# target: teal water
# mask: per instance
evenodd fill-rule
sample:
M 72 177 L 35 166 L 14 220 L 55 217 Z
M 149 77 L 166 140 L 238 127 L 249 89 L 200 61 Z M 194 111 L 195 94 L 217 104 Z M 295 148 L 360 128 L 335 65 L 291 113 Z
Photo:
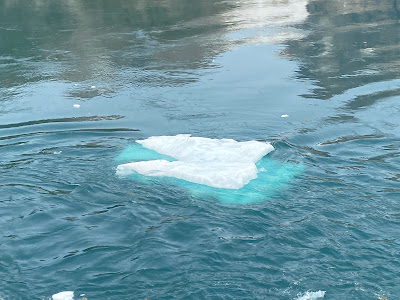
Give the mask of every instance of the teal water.
M 47 299 L 57 292 L 71 290 L 90 299 L 297 299 L 309 291 L 326 291 L 324 299 L 396 299 L 400 297 L 397 277 L 400 270 L 399 256 L 400 142 L 400 94 L 399 33 L 400 7 L 397 1 L 242 1 L 91 1 L 5 0 L 0 2 L 0 296 L 4 299 Z M 232 138 L 239 141 L 256 140 L 271 142 L 276 149 L 260 161 L 277 172 L 286 166 L 303 166 L 292 176 L 272 178 L 238 196 L 244 203 L 230 203 L 224 191 L 158 178 L 141 180 L 116 176 L 117 157 L 137 140 L 156 135 L 173 135 L 181 133 L 212 138 Z M 254 188 L 263 197 L 252 201 Z

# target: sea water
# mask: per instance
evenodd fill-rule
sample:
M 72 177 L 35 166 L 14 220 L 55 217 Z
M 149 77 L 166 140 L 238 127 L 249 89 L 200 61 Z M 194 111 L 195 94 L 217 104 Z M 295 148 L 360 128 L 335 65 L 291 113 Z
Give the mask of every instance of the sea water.
M 29 300 L 74 295 L 75 299 L 341 299 L 392 300 L 400 297 L 397 277 L 400 271 L 398 230 L 399 224 L 400 138 L 399 5 L 395 0 L 327 1 L 315 0 L 261 1 L 202 0 L 198 1 L 90 1 L 0 0 L 0 298 Z M 240 188 L 214 187 L 168 176 L 117 175 L 117 166 L 136 161 L 177 160 L 136 143 L 151 137 L 174 136 L 179 134 L 215 140 L 270 143 L 275 149 L 253 162 L 254 177 Z

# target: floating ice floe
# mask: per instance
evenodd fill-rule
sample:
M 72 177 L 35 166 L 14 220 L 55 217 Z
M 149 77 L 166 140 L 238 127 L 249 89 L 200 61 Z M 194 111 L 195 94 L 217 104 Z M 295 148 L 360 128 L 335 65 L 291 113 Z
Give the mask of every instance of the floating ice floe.
M 274 149 L 270 143 L 254 141 L 240 142 L 230 139 L 214 139 L 198 137 L 193 137 L 190 135 L 178 135 L 176 136 L 161 136 L 135 141 L 146 148 L 171 157 L 177 160 L 172 161 L 161 159 L 133 162 L 117 166 L 117 174 L 122 175 L 127 175 L 133 172 L 148 176 L 162 176 L 173 177 L 191 182 L 205 185 L 217 188 L 234 189 L 238 189 L 249 183 L 253 179 L 257 178 L 257 169 L 255 163 Z
M 52 295 L 52 300 L 73 300 L 74 298 L 74 292 L 72 291 L 64 291 L 56 294 Z
M 296 299 L 299 300 L 315 300 L 320 299 L 324 297 L 326 292 L 324 291 L 318 290 L 320 291 L 312 292 L 308 291 L 304 294 L 298 298 Z
M 283 114 L 282 113 L 281 118 L 286 118 L 290 116 L 287 114 Z
M 80 106 L 80 104 L 73 104 L 74 109 L 75 108 L 79 108 Z
M 217 198 L 221 203 L 238 204 L 244 204 L 264 201 L 267 198 L 271 197 L 290 183 L 292 179 L 303 171 L 304 165 L 288 162 L 279 162 L 265 155 L 273 150 L 272 144 L 254 141 L 248 142 L 239 142 L 228 139 L 220 139 L 198 138 L 187 135 L 173 136 L 152 137 L 145 140 L 140 140 L 128 146 L 115 158 L 117 162 L 130 162 L 117 166 L 117 175 L 127 176 L 136 182 L 150 185 L 154 184 L 163 183 L 179 186 L 191 192 L 193 196 L 203 198 Z

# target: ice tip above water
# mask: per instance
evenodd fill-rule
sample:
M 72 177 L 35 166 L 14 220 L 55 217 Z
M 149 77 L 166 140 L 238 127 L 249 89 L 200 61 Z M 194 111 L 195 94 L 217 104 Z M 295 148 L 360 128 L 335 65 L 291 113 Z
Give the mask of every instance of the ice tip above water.
M 52 295 L 52 296 L 51 300 L 74 300 L 74 292 L 72 291 L 65 291 Z
M 324 291 L 318 290 L 320 291 L 311 292 L 313 291 L 308 291 L 302 295 L 298 295 L 300 296 L 295 300 L 315 300 L 324 298 L 326 292 Z
M 255 163 L 268 153 L 274 150 L 273 146 L 269 143 L 265 142 L 253 141 L 239 142 L 232 139 L 215 139 L 200 137 L 193 137 L 189 134 L 182 134 L 174 136 L 155 136 L 142 140 L 137 140 L 136 142 L 146 148 L 155 151 L 160 154 L 171 157 L 176 160 L 171 161 L 163 159 L 145 160 L 137 161 L 117 166 L 117 175 L 128 175 L 134 172 L 147 176 L 160 176 L 173 177 L 190 182 L 204 185 L 216 188 L 233 189 L 239 189 L 257 177 L 258 172 Z

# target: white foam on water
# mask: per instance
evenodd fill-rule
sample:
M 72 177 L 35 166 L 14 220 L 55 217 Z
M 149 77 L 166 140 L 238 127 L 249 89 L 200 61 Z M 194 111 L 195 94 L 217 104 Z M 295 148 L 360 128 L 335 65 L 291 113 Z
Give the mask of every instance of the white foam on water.
M 177 161 L 168 161 L 163 159 L 133 162 L 117 166 L 117 175 L 128 175 L 134 172 L 148 176 L 162 176 L 173 177 L 191 182 L 218 188 L 233 189 L 239 189 L 257 177 L 257 169 L 255 163 L 274 149 L 270 143 L 254 141 L 240 142 L 230 139 L 214 139 L 199 137 L 193 137 L 189 134 L 183 134 L 174 136 L 156 136 L 143 140 L 135 141 L 145 147 L 161 154 L 175 158 Z
M 296 300 L 315 300 L 320 299 L 324 297 L 326 292 L 324 291 L 318 290 L 320 291 L 312 292 L 308 291 L 304 294 L 303 295 L 298 297 Z
M 73 300 L 74 298 L 74 292 L 72 291 L 64 291 L 56 294 L 52 295 L 52 300 Z

